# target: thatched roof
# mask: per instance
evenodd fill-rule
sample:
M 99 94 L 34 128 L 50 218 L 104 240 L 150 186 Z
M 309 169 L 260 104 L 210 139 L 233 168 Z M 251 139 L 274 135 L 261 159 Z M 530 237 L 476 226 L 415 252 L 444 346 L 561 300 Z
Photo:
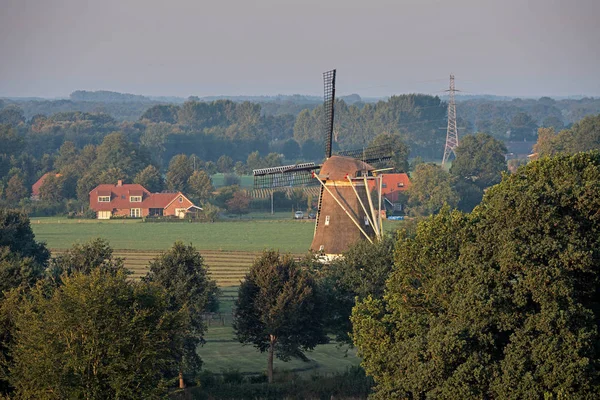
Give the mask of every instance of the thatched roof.
M 371 171 L 375 169 L 374 167 L 362 161 L 353 158 L 341 156 L 332 156 L 324 162 L 320 170 L 319 175 L 320 177 L 332 180 L 345 180 L 346 174 L 352 177 L 356 177 L 358 172 L 365 171 Z

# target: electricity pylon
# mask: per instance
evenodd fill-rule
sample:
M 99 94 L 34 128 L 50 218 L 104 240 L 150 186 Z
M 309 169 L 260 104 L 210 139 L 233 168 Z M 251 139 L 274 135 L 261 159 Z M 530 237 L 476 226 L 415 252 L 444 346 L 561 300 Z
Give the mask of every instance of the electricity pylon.
M 442 164 L 443 167 L 449 159 L 451 152 L 456 158 L 455 148 L 458 147 L 459 143 L 456 115 L 455 92 L 459 90 L 455 89 L 454 75 L 450 74 L 450 86 L 448 90 L 445 91 L 449 93 L 448 114 L 448 118 L 447 133 Z

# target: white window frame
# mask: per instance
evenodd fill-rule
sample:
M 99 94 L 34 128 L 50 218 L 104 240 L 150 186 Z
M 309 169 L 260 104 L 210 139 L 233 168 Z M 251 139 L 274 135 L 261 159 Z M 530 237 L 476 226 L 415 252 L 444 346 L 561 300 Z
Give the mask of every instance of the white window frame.
M 328 214 L 325 219 L 325 226 L 328 226 L 330 222 L 330 217 Z
M 142 202 L 142 196 L 130 196 L 130 202 Z
M 130 211 L 130 217 L 135 218 L 140 218 L 141 216 L 141 208 L 131 208 Z
M 110 202 L 111 200 L 111 196 L 98 196 L 98 202 Z

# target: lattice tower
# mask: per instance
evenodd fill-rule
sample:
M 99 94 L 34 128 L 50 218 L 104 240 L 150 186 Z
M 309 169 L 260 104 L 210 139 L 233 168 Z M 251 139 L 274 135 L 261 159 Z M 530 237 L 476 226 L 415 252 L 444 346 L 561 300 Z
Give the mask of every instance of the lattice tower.
M 451 152 L 456 157 L 455 149 L 458 147 L 459 143 L 456 115 L 455 92 L 457 91 L 455 88 L 455 79 L 453 73 L 450 76 L 450 85 L 448 90 L 445 91 L 449 93 L 448 114 L 448 118 L 447 133 L 442 164 L 443 167 L 450 158 Z

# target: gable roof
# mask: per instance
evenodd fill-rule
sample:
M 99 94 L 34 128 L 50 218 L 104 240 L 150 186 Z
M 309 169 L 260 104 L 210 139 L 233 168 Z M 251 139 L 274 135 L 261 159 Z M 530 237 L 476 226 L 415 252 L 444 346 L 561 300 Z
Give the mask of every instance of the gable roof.
M 32 186 L 32 196 L 35 197 L 39 197 L 40 192 L 39 191 L 45 180 L 48 176 L 54 174 L 56 178 L 61 176 L 61 173 L 47 172 L 38 179 Z
M 396 202 L 398 198 L 399 194 L 409 189 L 411 183 L 408 174 L 404 173 L 396 173 L 392 174 L 381 174 L 385 187 L 382 187 L 382 195 L 384 196 L 392 202 Z M 370 191 L 375 190 L 376 180 L 369 180 L 368 182 Z
M 110 211 L 114 209 L 121 209 L 140 208 L 145 198 L 149 197 L 152 194 L 141 185 L 137 184 L 126 184 L 120 185 L 102 184 L 90 191 L 90 208 L 96 211 Z M 98 202 L 98 196 L 111 196 L 110 202 Z M 142 196 L 142 202 L 130 202 L 130 196 Z

